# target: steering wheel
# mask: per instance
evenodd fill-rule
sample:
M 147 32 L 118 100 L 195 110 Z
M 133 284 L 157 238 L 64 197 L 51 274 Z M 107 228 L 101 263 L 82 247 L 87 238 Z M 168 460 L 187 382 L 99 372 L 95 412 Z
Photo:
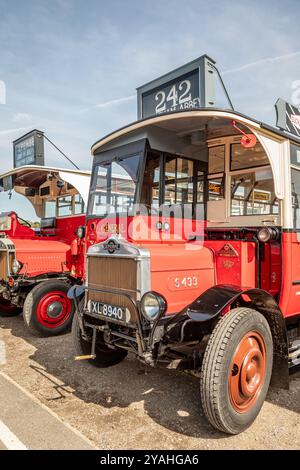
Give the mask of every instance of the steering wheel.
M 26 220 L 18 216 L 17 215 L 18 220 L 24 223 L 21 225 L 24 225 L 30 228 L 32 228 L 30 222 L 29 222 Z

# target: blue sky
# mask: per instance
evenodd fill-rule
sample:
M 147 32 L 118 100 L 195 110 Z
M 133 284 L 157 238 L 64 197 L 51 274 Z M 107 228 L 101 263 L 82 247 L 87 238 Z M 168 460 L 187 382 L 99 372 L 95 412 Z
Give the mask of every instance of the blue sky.
M 35 127 L 42 130 L 84 169 L 89 169 L 91 165 L 90 148 L 93 142 L 110 131 L 136 119 L 135 88 L 146 82 L 205 53 L 215 59 L 224 79 L 236 110 L 270 123 L 275 124 L 274 103 L 279 96 L 289 101 L 293 100 L 293 84 L 300 87 L 299 0 L 254 0 L 250 1 L 238 0 L 150 0 L 97 0 L 0 0 L 0 79 L 6 83 L 6 105 L 0 104 L 0 173 L 12 166 L 12 140 Z M 46 162 L 50 165 L 65 166 L 64 160 L 46 145 Z M 0 210 L 4 200 L 0 197 Z

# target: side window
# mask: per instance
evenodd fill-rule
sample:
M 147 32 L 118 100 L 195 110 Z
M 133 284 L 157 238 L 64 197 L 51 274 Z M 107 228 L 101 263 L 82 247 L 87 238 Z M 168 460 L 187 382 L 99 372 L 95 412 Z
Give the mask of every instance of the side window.
M 226 146 L 222 145 L 221 146 L 209 147 L 208 152 L 208 170 L 209 174 L 224 173 L 225 169 L 225 147 Z
M 57 199 L 57 211 L 58 217 L 68 216 L 72 215 L 72 196 L 64 196 Z
M 158 209 L 160 200 L 159 196 L 160 182 L 160 170 L 161 154 L 153 151 L 148 151 L 145 169 L 141 195 L 141 203 L 146 205 L 149 209 L 152 205 Z
M 78 215 L 86 213 L 85 212 L 85 205 L 83 200 L 80 194 L 76 194 L 74 197 L 74 215 Z
M 209 178 L 208 183 L 208 200 L 211 201 L 216 201 L 224 199 L 224 187 L 225 189 L 224 180 L 224 175 L 223 177 L 213 178 Z
M 244 148 L 240 143 L 236 143 L 231 145 L 231 161 L 230 166 L 231 171 L 236 170 L 247 169 L 251 168 L 265 165 L 269 165 L 268 158 L 261 144 L 257 143 L 254 148 Z
M 291 144 L 290 149 L 290 154 L 291 164 L 293 165 L 300 166 L 300 146 L 295 144 Z
M 262 215 L 274 214 L 278 214 L 278 202 L 275 195 L 273 178 L 271 169 L 265 169 L 252 172 L 242 173 L 231 177 L 231 215 L 234 216 Z
M 94 176 L 92 199 L 92 203 L 90 213 L 95 215 L 104 216 L 107 210 L 107 196 L 108 174 L 108 166 L 97 166 Z
M 48 218 L 55 217 L 56 215 L 56 200 L 45 200 L 44 203 L 44 213 L 43 217 Z
M 291 172 L 291 191 L 292 199 L 293 221 L 293 228 L 298 229 L 300 228 L 300 171 L 298 170 L 292 169 Z
M 167 156 L 165 166 L 165 186 L 164 205 L 172 205 L 176 204 L 180 205 L 193 203 L 193 195 L 194 179 L 193 174 L 194 168 L 194 164 L 192 160 L 184 159 L 171 156 Z
M 216 201 L 224 199 L 225 195 L 225 157 L 225 146 L 220 144 L 219 146 L 209 147 L 208 152 L 208 174 L 209 172 L 208 181 L 208 201 Z

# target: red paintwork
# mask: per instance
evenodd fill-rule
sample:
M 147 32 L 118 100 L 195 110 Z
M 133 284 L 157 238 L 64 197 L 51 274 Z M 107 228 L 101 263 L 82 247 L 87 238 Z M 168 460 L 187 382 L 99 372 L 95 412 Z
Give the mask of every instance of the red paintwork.
M 14 242 L 16 249 L 16 257 L 23 265 L 20 274 L 24 274 L 28 276 L 34 276 L 49 272 L 64 272 L 69 270 L 70 264 L 70 246 L 57 240 L 38 239 L 40 238 L 29 240 L 12 238 L 14 239 L 10 239 Z
M 211 241 L 206 241 L 205 246 L 210 248 L 213 251 L 214 255 L 216 270 L 216 284 L 230 284 L 247 288 L 256 287 L 256 268 L 255 243 L 253 242 L 232 241 L 220 240 L 213 240 Z M 229 249 L 225 252 L 228 245 Z
M 274 296 L 280 293 L 281 288 L 282 266 L 282 256 L 280 242 L 276 243 L 271 244 L 267 243 L 264 246 L 264 255 L 261 261 L 261 268 L 260 279 L 261 283 L 260 287 L 265 290 L 269 292 Z
M 56 328 L 60 326 L 67 321 L 71 313 L 72 303 L 65 293 L 61 291 L 52 291 L 47 294 L 42 298 L 38 304 L 36 313 L 39 323 L 48 328 Z M 50 305 L 55 302 L 59 302 L 62 306 L 62 312 L 58 317 L 54 318 L 49 317 L 47 310 Z
M 29 277 L 54 272 L 70 272 L 72 276 L 82 279 L 84 274 L 84 241 L 77 239 L 75 232 L 80 225 L 85 225 L 85 215 L 58 218 L 56 228 L 52 229 L 44 229 L 39 232 L 28 227 L 21 225 L 17 217 L 17 213 L 11 212 L 10 215 L 12 221 L 11 225 L 11 229 L 5 232 L 9 239 L 15 244 L 16 250 L 16 257 L 23 265 L 20 273 Z
M 142 216 L 135 217 L 120 217 L 108 219 L 90 219 L 87 224 L 87 247 L 105 240 L 110 236 L 117 233 L 129 241 L 147 248 L 151 254 L 151 289 L 159 292 L 167 299 L 169 314 L 178 312 L 204 291 L 215 284 L 215 275 L 213 253 L 210 249 L 203 246 L 203 242 L 187 242 L 189 236 L 196 233 L 203 236 L 204 232 L 204 221 L 197 222 L 190 220 L 184 222 L 180 219 L 173 219 L 165 217 L 161 219 L 157 216 L 148 217 Z M 170 230 L 159 231 L 156 226 L 159 220 L 170 225 Z M 168 243 L 168 250 L 165 249 Z
M 31 239 L 35 239 L 36 237 L 36 232 L 32 228 L 21 225 L 19 221 L 18 220 L 16 212 L 12 212 L 8 214 L 10 216 L 11 220 L 11 229 L 3 232 L 4 233 L 12 240 L 14 239 L 12 238 Z
M 282 278 L 281 293 L 279 303 L 279 305 L 285 317 L 290 317 L 300 312 L 300 285 L 293 285 L 293 282 L 300 280 L 300 244 L 297 238 L 297 233 L 288 233 L 284 232 L 282 235 Z
M 203 292 L 216 284 L 213 252 L 201 244 L 193 242 L 188 245 L 188 247 L 184 244 L 177 244 L 170 246 L 166 249 L 165 244 L 147 244 L 147 248 L 150 252 L 151 285 L 151 289 L 158 292 L 164 296 L 167 301 L 169 314 L 179 312 Z
M 245 289 L 259 287 L 274 296 L 281 294 L 280 303 L 284 316 L 292 315 L 300 311 L 300 296 L 295 295 L 300 290 L 299 286 L 290 287 L 292 278 L 300 280 L 300 264 L 292 266 L 290 252 L 299 250 L 298 256 L 300 260 L 300 247 L 295 237 L 283 233 L 282 248 L 279 243 L 265 244 L 263 251 L 260 255 L 260 274 L 258 270 L 257 245 L 252 239 L 246 241 L 236 240 L 209 240 L 201 241 L 206 230 L 204 222 L 194 222 L 155 216 L 148 218 L 144 216 L 140 216 L 133 218 L 118 217 L 108 219 L 94 218 L 87 221 L 87 246 L 104 241 L 111 235 L 118 234 L 137 245 L 145 246 L 151 252 L 151 288 L 162 294 L 168 302 L 168 313 L 175 313 L 182 309 L 207 289 L 217 284 L 231 284 Z M 156 226 L 158 220 L 170 223 L 170 229 L 166 231 L 159 231 Z M 288 278 L 288 269 L 281 264 L 282 259 L 288 263 L 293 272 Z M 189 241 L 189 236 L 196 233 L 200 241 Z M 258 274 L 260 278 L 260 287 L 258 283 Z M 181 227 L 185 227 L 184 234 Z M 283 287 L 289 285 L 288 290 Z M 226 229 L 231 231 L 235 229 Z
M 88 220 L 87 225 L 87 234 L 86 239 L 88 248 L 92 244 L 106 240 L 110 236 L 114 234 L 120 234 L 124 238 L 133 243 L 173 243 L 186 243 L 189 239 L 189 237 L 195 235 L 200 236 L 204 234 L 204 222 L 202 221 L 176 219 L 169 217 L 164 217 L 160 218 L 154 214 L 152 217 L 143 216 L 129 217 L 116 217 L 102 219 L 98 218 Z M 158 231 L 156 225 L 159 220 L 163 223 L 168 223 L 170 228 L 167 230 Z

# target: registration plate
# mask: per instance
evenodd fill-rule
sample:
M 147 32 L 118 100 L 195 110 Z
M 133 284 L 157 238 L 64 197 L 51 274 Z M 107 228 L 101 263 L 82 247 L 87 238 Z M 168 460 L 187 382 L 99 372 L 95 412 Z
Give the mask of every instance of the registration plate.
M 117 321 L 122 322 L 129 322 L 130 318 L 130 314 L 128 309 L 122 307 L 116 306 L 110 304 L 98 302 L 91 300 L 88 303 L 88 311 L 93 314 L 99 315 L 107 318 L 108 319 Z

